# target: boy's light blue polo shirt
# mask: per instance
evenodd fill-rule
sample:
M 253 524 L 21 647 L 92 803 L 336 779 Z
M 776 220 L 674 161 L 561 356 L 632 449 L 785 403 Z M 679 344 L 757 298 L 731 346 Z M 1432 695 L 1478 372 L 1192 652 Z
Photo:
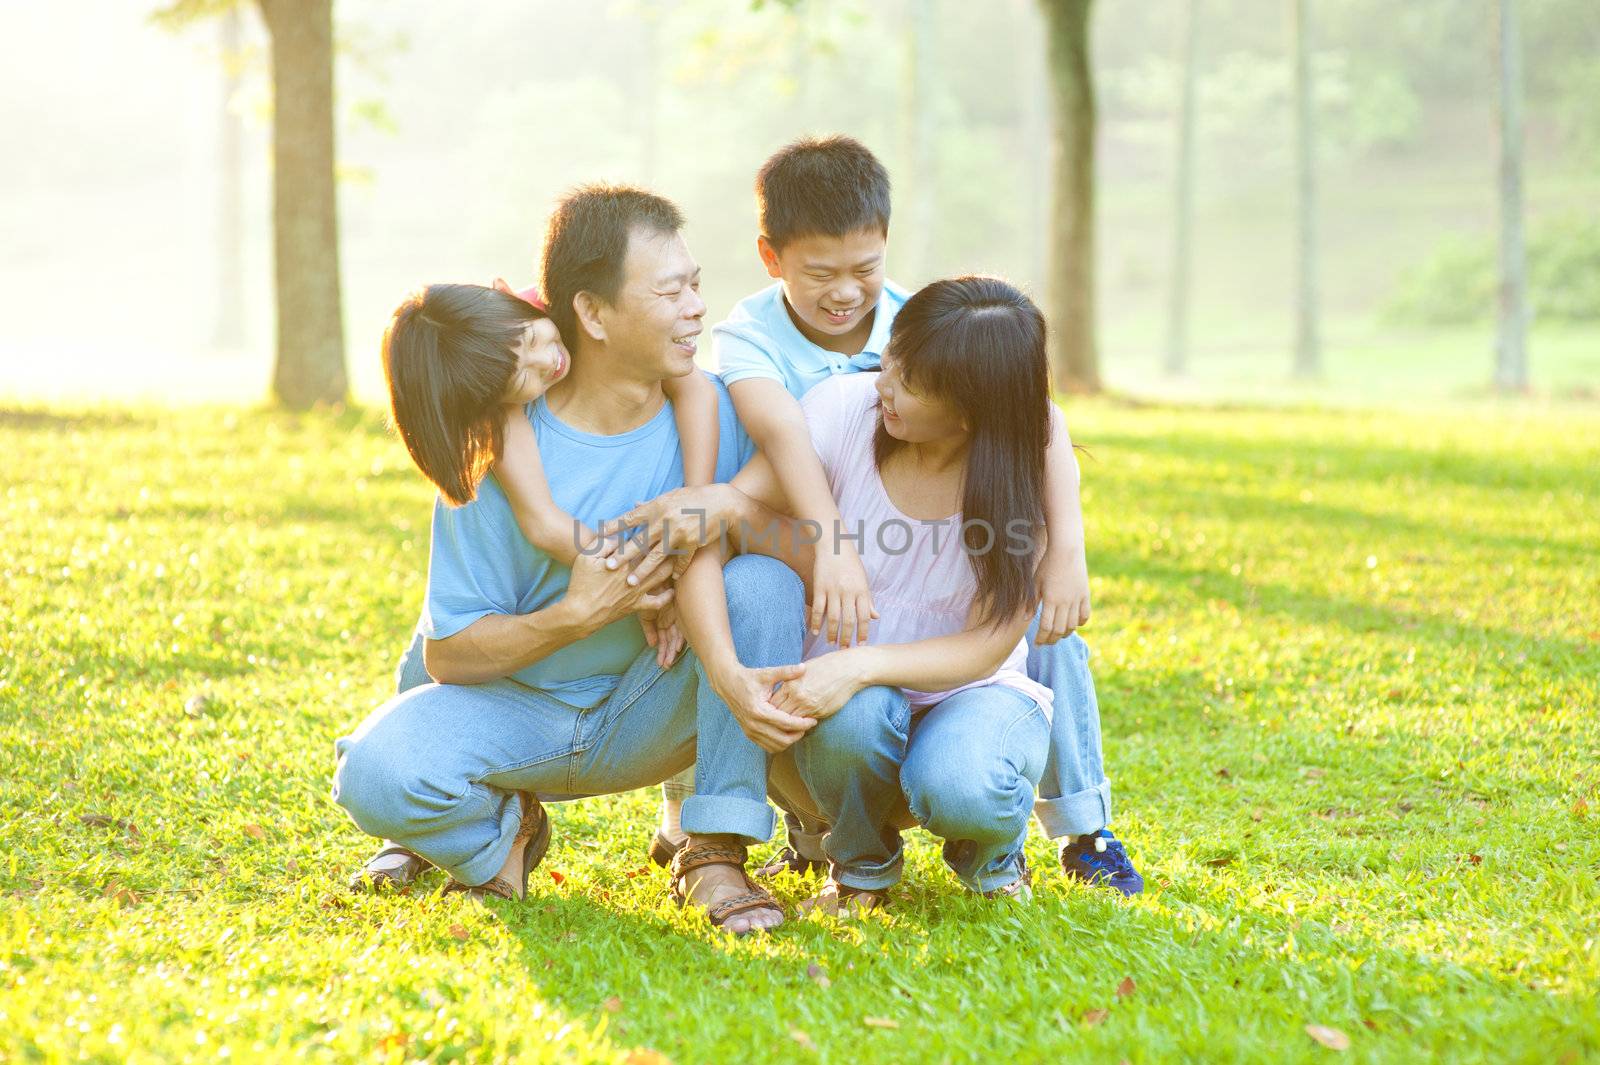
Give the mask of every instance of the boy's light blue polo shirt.
M 837 374 L 876 369 L 889 338 L 894 317 L 910 296 L 908 292 L 892 282 L 886 282 L 879 297 L 871 333 L 860 355 L 851 356 L 821 348 L 805 337 L 794 323 L 786 306 L 780 281 L 740 301 L 726 319 L 712 328 L 712 348 L 721 379 L 728 384 L 754 378 L 776 380 L 797 399 L 826 378 Z
M 523 538 L 504 492 L 492 478 L 485 478 L 474 501 L 456 509 L 436 499 L 432 523 L 427 589 L 419 630 L 428 639 L 448 638 L 489 614 L 527 614 L 549 605 L 564 595 L 572 572 Z M 670 401 L 644 425 L 623 434 L 606 437 L 583 432 L 556 419 L 542 397 L 527 408 L 556 505 L 591 528 L 684 483 L 680 445 Z M 510 678 L 578 708 L 590 708 L 604 700 L 646 645 L 637 619 L 630 615 L 516 673 Z M 725 386 L 709 373 L 718 390 L 719 424 L 716 480 L 726 482 L 753 456 L 754 447 L 737 418 Z

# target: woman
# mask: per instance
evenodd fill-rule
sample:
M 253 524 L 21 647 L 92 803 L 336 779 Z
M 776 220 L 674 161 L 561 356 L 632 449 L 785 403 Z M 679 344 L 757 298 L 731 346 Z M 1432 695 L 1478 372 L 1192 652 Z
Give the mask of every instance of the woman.
M 832 909 L 874 908 L 901 873 L 900 827 L 915 822 L 945 838 L 945 860 L 966 886 L 989 895 L 1027 896 L 1029 880 L 1021 849 L 1048 746 L 1052 692 L 1027 676 L 1025 633 L 1036 608 L 1033 574 L 1043 537 L 1044 460 L 1051 429 L 1044 317 L 1024 294 L 998 278 L 964 277 L 931 283 L 900 310 L 880 373 L 841 376 L 815 388 L 803 401 L 808 426 L 844 519 L 843 535 L 860 536 L 858 545 L 881 618 L 867 645 L 832 651 L 821 633 L 806 638 L 804 676 L 779 687 L 770 700 L 779 711 L 817 721 L 774 763 L 772 788 L 779 802 L 832 824 L 826 847 L 834 871 L 821 901 Z M 726 628 L 716 625 L 717 612 L 688 605 L 720 594 L 720 552 L 713 547 L 698 555 L 679 588 L 692 639 L 714 690 L 733 649 Z M 768 548 L 759 530 L 736 537 L 744 547 L 780 554 L 802 575 L 810 573 L 808 539 L 791 528 Z M 775 510 L 787 509 L 772 468 L 759 456 L 732 484 Z

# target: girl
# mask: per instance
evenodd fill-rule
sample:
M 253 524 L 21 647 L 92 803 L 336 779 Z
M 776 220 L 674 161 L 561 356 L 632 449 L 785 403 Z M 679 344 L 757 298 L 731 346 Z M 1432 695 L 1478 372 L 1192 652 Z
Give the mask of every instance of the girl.
M 1045 455 L 1052 431 L 1043 316 L 1025 295 L 998 278 L 965 277 L 933 283 L 914 295 L 899 312 L 880 372 L 834 376 L 807 393 L 801 406 L 848 534 L 857 535 L 872 597 L 882 617 L 864 645 L 834 649 L 821 634 L 804 637 L 805 676 L 778 687 L 773 706 L 820 722 L 774 760 L 771 785 L 780 805 L 833 826 L 825 844 L 833 873 L 818 903 L 837 910 L 877 907 L 901 871 L 899 828 L 918 823 L 945 839 L 945 860 L 965 885 L 984 894 L 1027 897 L 1030 881 L 1021 850 L 1049 743 L 1052 692 L 1027 675 L 1025 634 L 1037 604 L 1034 575 L 1044 536 Z M 720 550 L 713 546 L 698 554 L 680 584 L 686 621 L 714 691 L 730 690 L 739 665 L 722 614 L 705 606 L 720 594 Z M 760 455 L 732 483 L 777 511 L 788 509 L 778 477 Z M 811 573 L 809 539 L 787 534 L 773 547 L 803 577 Z M 743 546 L 765 548 L 759 532 Z

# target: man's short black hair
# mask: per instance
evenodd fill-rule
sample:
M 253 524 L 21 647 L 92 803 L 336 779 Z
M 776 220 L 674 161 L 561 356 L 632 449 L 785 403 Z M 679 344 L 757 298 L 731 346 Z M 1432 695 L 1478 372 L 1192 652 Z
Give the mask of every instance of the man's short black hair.
M 837 135 L 824 138 L 804 138 L 790 143 L 772 155 L 758 171 L 755 184 L 760 232 L 776 249 L 795 238 L 813 235 L 839 237 L 874 228 L 887 235 L 890 212 L 890 182 L 886 170 L 870 150 L 853 138 Z
M 676 204 L 643 188 L 625 185 L 589 184 L 574 188 L 557 203 L 550 219 L 543 249 L 541 286 L 550 317 L 570 348 L 576 345 L 578 330 L 573 300 L 581 292 L 588 292 L 608 304 L 614 303 L 625 277 L 625 258 L 631 233 L 636 229 L 658 234 L 673 234 L 682 229 L 685 219 Z

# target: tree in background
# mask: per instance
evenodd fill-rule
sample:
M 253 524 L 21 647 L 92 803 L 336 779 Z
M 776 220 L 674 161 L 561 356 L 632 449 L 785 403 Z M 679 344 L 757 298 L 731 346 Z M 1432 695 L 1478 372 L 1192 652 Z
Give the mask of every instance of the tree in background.
M 1526 258 L 1524 245 L 1522 168 L 1523 146 L 1522 120 L 1523 98 L 1520 38 L 1516 0 L 1499 0 L 1496 38 L 1499 82 L 1499 248 L 1498 319 L 1495 383 L 1500 390 L 1526 390 L 1529 384 L 1526 345 L 1527 316 L 1526 297 Z
M 1095 238 L 1095 161 L 1096 107 L 1089 53 L 1088 29 L 1091 0 L 1040 0 L 1045 20 L 1054 115 L 1052 208 L 1049 295 L 1053 365 L 1058 386 L 1073 392 L 1097 392 L 1102 388 L 1096 343 Z
M 221 349 L 236 349 L 244 343 L 244 288 L 243 252 L 244 240 L 243 191 L 243 121 L 236 109 L 241 87 L 241 20 L 237 9 L 230 7 L 219 20 L 223 75 L 218 151 L 219 180 L 217 262 L 216 280 L 217 302 L 213 326 L 213 343 Z
M 273 216 L 276 298 L 277 348 L 272 381 L 275 398 L 294 410 L 344 401 L 348 390 L 344 348 L 334 156 L 334 53 L 332 0 L 258 0 L 271 39 L 273 102 Z M 157 22 L 179 26 L 235 8 L 234 0 L 178 0 L 156 14 Z
M 1180 36 L 1181 91 L 1177 125 L 1177 143 L 1175 173 L 1175 222 L 1173 242 L 1166 370 L 1169 375 L 1178 376 L 1186 373 L 1188 349 L 1188 320 L 1190 297 L 1191 240 L 1194 190 L 1194 158 L 1196 74 L 1196 58 L 1200 0 L 1186 0 L 1184 21 Z
M 1296 162 L 1297 266 L 1296 337 L 1293 375 L 1303 379 L 1315 378 L 1321 374 L 1321 358 L 1318 331 L 1318 300 L 1315 158 L 1315 113 L 1311 61 L 1312 50 L 1309 0 L 1291 0 L 1294 61 L 1295 158 Z

